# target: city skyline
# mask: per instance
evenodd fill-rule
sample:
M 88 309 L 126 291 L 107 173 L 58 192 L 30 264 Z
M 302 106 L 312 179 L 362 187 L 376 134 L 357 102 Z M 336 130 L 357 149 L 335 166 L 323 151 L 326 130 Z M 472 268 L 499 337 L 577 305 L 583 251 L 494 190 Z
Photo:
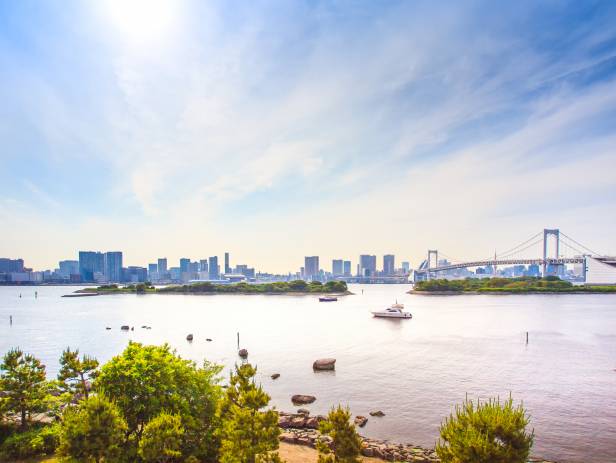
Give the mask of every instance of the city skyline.
M 0 255 L 23 258 L 34 268 L 51 268 L 78 249 L 123 249 L 125 262 L 148 265 L 154 249 L 163 249 L 171 261 L 187 255 L 210 255 L 212 249 L 227 249 L 247 262 L 260 262 L 274 273 L 296 268 L 303 257 L 318 254 L 324 262 L 344 256 L 393 254 L 420 263 L 427 248 L 441 247 L 461 258 L 486 255 L 545 225 L 564 228 L 604 254 L 616 254 L 612 230 L 616 229 L 616 136 L 612 128 L 616 125 L 616 4 L 610 2 L 534 3 L 455 2 L 444 9 L 430 2 L 233 4 L 152 0 L 145 9 L 122 9 L 118 0 L 89 3 L 68 0 L 61 9 L 53 2 L 4 2 L 0 7 L 1 124 L 0 221 L 3 225 Z

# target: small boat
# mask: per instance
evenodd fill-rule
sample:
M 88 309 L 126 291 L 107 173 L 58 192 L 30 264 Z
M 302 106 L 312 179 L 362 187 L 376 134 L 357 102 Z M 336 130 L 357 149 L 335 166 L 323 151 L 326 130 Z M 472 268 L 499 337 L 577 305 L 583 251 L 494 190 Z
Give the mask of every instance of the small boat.
M 319 297 L 319 302 L 333 302 L 337 301 L 337 297 L 329 296 L 322 296 L 324 297 Z
M 408 319 L 412 318 L 412 313 L 403 311 L 405 305 L 397 303 L 393 304 L 388 308 L 384 310 L 376 311 L 372 311 L 373 317 L 390 318 L 403 318 Z

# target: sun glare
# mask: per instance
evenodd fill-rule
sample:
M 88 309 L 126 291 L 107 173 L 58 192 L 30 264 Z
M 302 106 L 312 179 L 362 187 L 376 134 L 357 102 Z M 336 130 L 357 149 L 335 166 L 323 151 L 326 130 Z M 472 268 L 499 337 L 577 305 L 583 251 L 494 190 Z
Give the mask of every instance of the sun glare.
M 179 3 L 172 0 L 106 0 L 107 14 L 112 24 L 125 39 L 136 45 L 144 45 L 163 40 L 169 36 L 177 20 Z

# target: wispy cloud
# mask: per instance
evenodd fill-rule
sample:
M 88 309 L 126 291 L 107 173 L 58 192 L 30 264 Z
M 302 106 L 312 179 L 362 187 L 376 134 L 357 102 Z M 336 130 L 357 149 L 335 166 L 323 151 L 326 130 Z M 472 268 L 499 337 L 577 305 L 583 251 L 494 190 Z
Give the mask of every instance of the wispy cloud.
M 249 261 L 266 260 L 273 271 L 293 269 L 305 253 L 353 257 L 361 251 L 392 252 L 419 260 L 428 245 L 459 249 L 459 254 L 474 254 L 552 223 L 574 228 L 607 252 L 616 250 L 600 231 L 577 226 L 589 222 L 615 227 L 616 185 L 609 173 L 616 167 L 613 132 L 616 102 L 616 10 L 608 3 L 593 8 L 573 3 L 563 7 L 525 3 L 505 6 L 482 2 L 466 2 L 437 7 L 429 2 L 347 3 L 241 4 L 186 2 L 174 12 L 173 21 L 154 42 L 124 34 L 100 8 L 81 5 L 67 17 L 45 3 L 45 17 L 31 18 L 17 5 L 4 5 L 10 23 L 0 35 L 0 57 L 3 106 L 0 110 L 5 147 L 0 155 L 7 167 L 0 175 L 4 194 L 19 199 L 27 210 L 6 204 L 15 214 L 49 230 L 65 246 L 129 248 L 136 263 L 143 263 L 159 251 L 175 257 L 235 248 Z M 35 262 L 37 251 L 16 234 L 1 244 Z M 137 235 L 148 239 L 127 239 L 127 225 Z M 458 239 L 453 231 L 464 230 L 472 239 Z M 66 226 L 59 222 L 57 214 L 65 214 Z

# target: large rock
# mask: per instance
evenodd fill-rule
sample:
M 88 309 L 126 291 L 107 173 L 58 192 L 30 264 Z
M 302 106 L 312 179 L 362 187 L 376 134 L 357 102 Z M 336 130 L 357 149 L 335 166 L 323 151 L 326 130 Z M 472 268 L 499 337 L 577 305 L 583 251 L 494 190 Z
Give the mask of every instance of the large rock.
M 280 376 L 280 374 L 279 373 L 275 373 L 271 375 L 271 379 L 274 380 L 278 379 Z
M 374 417 L 381 417 L 385 416 L 385 413 L 380 410 L 376 411 L 371 411 L 369 414 Z
M 129 329 L 129 326 L 127 325 L 122 325 L 121 328 L 121 330 L 126 331 L 130 330 Z
M 248 353 L 247 349 L 243 349 L 245 348 L 241 349 L 240 349 L 238 353 L 239 356 L 244 359 L 248 357 Z
M 193 338 L 194 340 L 193 334 L 189 334 L 186 336 L 186 340 L 189 341 L 193 341 Z
M 358 427 L 364 427 L 368 421 L 368 420 L 366 417 L 362 416 L 356 416 L 354 422 Z
M 313 403 L 316 399 L 316 397 L 315 396 L 307 395 L 293 395 L 291 399 L 294 405 L 302 405 L 309 404 Z
M 334 370 L 335 368 L 336 359 L 332 358 L 326 358 L 324 359 L 320 359 L 316 360 L 313 364 L 313 369 L 316 370 Z

